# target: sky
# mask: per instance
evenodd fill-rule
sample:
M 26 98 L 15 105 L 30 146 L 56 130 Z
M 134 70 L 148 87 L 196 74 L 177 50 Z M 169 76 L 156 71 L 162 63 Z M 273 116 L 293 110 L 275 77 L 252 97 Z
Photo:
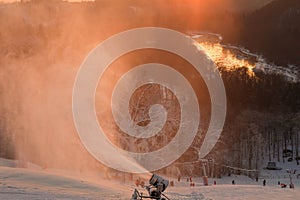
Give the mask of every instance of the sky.
M 190 1 L 185 1 L 189 3 L 194 2 L 197 4 L 198 4 L 201 2 L 207 2 L 211 1 L 213 6 L 216 2 L 218 3 L 219 1 L 225 8 L 224 7 L 225 10 L 240 11 L 250 12 L 254 10 L 258 9 L 271 2 L 275 0 L 188 0 Z M 0 3 L 8 3 L 22 1 L 20 0 L 0 0 Z M 72 2 L 91 1 L 95 1 L 93 0 L 63 0 L 66 1 Z M 31 1 L 29 0 L 23 0 L 26 1 Z M 113 1 L 115 0 L 110 0 Z M 185 2 L 184 0 L 182 1 Z M 123 0 L 125 1 L 127 0 Z
M 13 2 L 18 2 L 22 0 L 0 0 L 0 2 L 10 3 Z M 95 1 L 93 0 L 64 0 L 66 1 L 75 2 L 88 1 Z
M 274 0 L 219 0 L 221 3 L 221 1 L 225 2 L 226 1 L 230 3 L 232 3 L 232 5 L 236 5 L 236 8 L 242 9 L 253 8 L 257 8 L 262 6 Z M 95 1 L 93 0 L 65 0 L 68 1 L 73 2 L 90 1 Z M 21 0 L 0 0 L 0 2 L 8 2 L 6 3 L 12 2 L 19 1 Z M 208 0 L 201 0 L 204 1 L 210 1 Z

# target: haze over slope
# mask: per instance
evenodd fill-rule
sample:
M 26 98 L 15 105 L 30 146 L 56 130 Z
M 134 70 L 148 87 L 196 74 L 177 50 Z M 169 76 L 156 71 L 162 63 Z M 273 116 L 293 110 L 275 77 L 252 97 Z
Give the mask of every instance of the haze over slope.
M 72 112 L 72 90 L 77 71 L 88 52 L 103 40 L 116 33 L 133 28 L 145 26 L 159 26 L 173 29 L 186 33 L 193 31 L 208 31 L 220 33 L 226 41 L 233 41 L 239 44 L 244 20 L 240 14 L 232 13 L 222 9 L 226 4 L 217 4 L 219 1 L 211 1 L 216 4 L 203 4 L 199 7 L 192 5 L 186 7 L 181 4 L 182 0 L 172 0 L 173 4 L 169 4 L 170 1 L 149 0 L 122 1 L 118 4 L 110 3 L 115 1 L 104 0 L 90 3 L 71 3 L 56 1 L 37 1 L 28 3 L 2 4 L 0 11 L 0 63 L 1 67 L 0 76 L 1 101 L 0 110 L 1 115 L 0 128 L 0 156 L 21 159 L 25 163 L 29 161 L 40 165 L 44 168 L 60 168 L 81 173 L 98 173 L 100 169 L 107 169 L 89 155 L 80 141 L 74 127 Z M 262 130 L 261 137 L 276 126 L 282 126 L 276 122 L 283 118 L 285 131 L 290 130 L 298 120 L 297 116 L 299 109 L 299 83 L 292 83 L 277 75 L 256 74 L 256 76 L 250 77 L 246 66 L 237 68 L 230 65 L 230 70 L 224 70 L 223 77 L 228 97 L 228 120 L 224 131 L 224 135 L 213 155 L 222 163 L 224 148 L 228 150 L 226 155 L 231 155 L 231 148 L 236 141 L 236 135 L 241 133 L 241 129 L 248 129 L 249 122 L 257 124 L 258 130 Z M 203 137 L 199 134 L 193 145 L 179 161 L 180 163 L 198 161 L 197 151 Z M 177 173 L 176 169 L 181 168 L 184 173 L 201 173 L 197 167 L 179 165 L 172 168 L 170 173 Z M 218 45 L 220 52 L 225 54 L 228 52 Z M 259 40 L 259 32 L 257 37 L 251 40 Z M 172 64 L 176 59 L 170 59 Z M 240 120 L 245 123 L 239 125 Z M 169 57 L 159 56 L 163 59 Z M 187 70 L 186 73 L 194 75 Z M 239 61 L 239 55 L 235 60 Z M 268 127 L 263 126 L 268 123 Z M 196 84 L 200 85 L 201 81 Z

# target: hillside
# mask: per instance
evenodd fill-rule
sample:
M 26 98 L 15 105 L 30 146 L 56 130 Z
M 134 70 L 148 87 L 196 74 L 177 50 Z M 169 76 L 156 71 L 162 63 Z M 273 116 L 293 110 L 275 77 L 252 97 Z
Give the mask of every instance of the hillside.
M 276 0 L 255 11 L 245 18 L 243 22 L 243 27 L 241 32 L 240 43 L 242 45 L 254 52 L 261 53 L 271 61 L 281 65 L 293 64 L 299 66 L 300 66 L 300 0 Z
M 297 43 L 300 34 L 292 35 L 299 25 L 291 19 L 298 19 L 298 1 L 276 1 L 243 18 L 224 10 L 216 15 L 215 10 L 211 9 L 203 13 L 175 4 L 168 5 L 168 1 L 161 7 L 146 1 L 135 1 L 122 3 L 115 5 L 106 0 L 86 3 L 70 3 L 59 1 L 35 1 L 27 3 L 1 4 L 0 15 L 0 64 L 1 68 L 0 85 L 0 156 L 36 163 L 44 168 L 60 168 L 83 173 L 96 172 L 108 169 L 97 161 L 86 151 L 75 130 L 72 112 L 72 91 L 78 69 L 88 52 L 103 40 L 116 33 L 140 26 L 160 26 L 177 30 L 187 34 L 190 30 L 219 32 L 226 42 L 231 41 L 238 41 L 237 46 L 243 44 L 251 50 L 248 54 L 242 53 L 245 49 L 237 47 L 230 48 L 224 44 L 210 44 L 212 52 L 217 51 L 222 55 L 216 63 L 222 75 L 226 91 L 228 108 L 226 121 L 221 138 L 211 155 L 217 162 L 217 175 L 221 176 L 223 164 L 247 168 L 258 168 L 266 158 L 282 160 L 282 151 L 286 149 L 286 145 L 293 146 L 293 157 L 297 156 L 299 148 L 295 148 L 299 141 L 300 83 L 289 79 L 276 70 L 281 68 L 271 64 L 253 53 L 257 52 L 262 53 L 270 60 L 277 59 L 285 68 L 288 63 L 297 64 Z M 167 143 L 178 126 L 180 110 L 178 104 L 167 89 L 156 87 L 142 88 L 133 95 L 132 100 L 131 114 L 136 116 L 136 121 L 145 127 L 149 121 L 149 105 L 158 102 L 171 107 L 172 111 L 164 133 L 160 140 L 163 144 Z M 164 169 L 163 173 L 176 173 L 201 175 L 202 171 L 199 167 L 199 163 L 191 164 L 199 161 L 198 153 L 203 137 L 199 126 L 199 133 L 191 148 L 169 169 Z M 122 60 L 123 66 L 149 61 L 165 62 L 170 65 L 180 65 L 181 69 L 187 69 L 188 65 L 183 60 L 166 53 L 157 57 L 158 52 L 144 51 L 134 58 L 134 62 L 128 57 Z M 122 147 L 134 151 L 152 150 L 158 147 L 153 139 L 149 148 L 143 140 L 136 140 L 133 146 L 127 138 L 113 134 L 109 135 Z M 198 86 L 203 86 L 203 81 L 193 74 L 193 71 L 183 70 L 188 76 L 197 79 L 192 83 Z M 118 130 L 107 114 L 102 117 L 108 129 Z M 111 86 L 117 73 L 111 69 L 112 76 L 107 76 L 107 87 Z M 265 68 L 258 70 L 257 63 L 267 66 L 276 72 L 267 74 Z M 106 101 L 108 106 L 98 110 L 98 114 L 109 112 L 110 101 Z M 149 98 L 141 101 L 139 95 L 146 91 Z M 204 128 L 210 117 L 202 113 Z M 285 43 L 296 46 L 294 48 L 286 48 Z M 283 42 L 279 39 L 281 34 L 286 35 Z M 104 105 L 101 101 L 97 101 L 95 106 Z M 281 26 L 293 27 L 293 29 L 283 28 Z M 295 80 L 300 80 L 294 72 Z M 256 141 L 261 141 L 258 149 Z M 204 93 L 200 89 L 199 96 Z M 170 98 L 166 102 L 165 95 Z M 204 102 L 205 108 L 209 105 Z

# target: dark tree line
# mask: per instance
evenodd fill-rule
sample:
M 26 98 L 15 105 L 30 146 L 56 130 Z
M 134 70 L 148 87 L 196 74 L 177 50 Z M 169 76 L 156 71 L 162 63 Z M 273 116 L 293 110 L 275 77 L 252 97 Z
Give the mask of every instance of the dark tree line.
M 300 59 L 299 55 L 300 45 L 300 0 L 275 0 L 264 7 L 251 13 L 241 17 L 241 24 L 240 39 L 234 38 L 230 41 L 232 42 L 240 44 L 251 50 L 253 52 L 257 52 L 263 55 L 276 64 L 285 66 L 289 64 L 300 65 Z
M 287 81 L 284 76 L 280 75 L 264 74 L 257 74 L 253 77 L 248 76 L 246 69 L 241 68 L 234 71 L 222 71 L 222 75 L 226 89 L 228 104 L 227 116 L 226 121 L 222 135 L 212 154 L 213 157 L 217 158 L 219 165 L 227 165 L 247 169 L 255 169 L 259 170 L 266 165 L 266 161 L 287 162 L 290 157 L 298 164 L 299 155 L 300 113 L 300 83 L 295 83 Z

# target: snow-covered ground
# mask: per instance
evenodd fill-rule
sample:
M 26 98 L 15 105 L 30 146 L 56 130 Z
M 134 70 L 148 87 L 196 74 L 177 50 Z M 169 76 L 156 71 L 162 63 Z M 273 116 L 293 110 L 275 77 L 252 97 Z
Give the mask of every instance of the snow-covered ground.
M 220 179 L 209 179 L 209 186 L 203 186 L 202 181 L 200 178 L 195 179 L 196 187 L 189 187 L 189 183 L 184 181 L 179 183 L 175 180 L 175 187 L 168 187 L 166 194 L 174 199 L 184 199 L 183 196 L 188 197 L 187 199 L 202 199 L 225 200 L 230 200 L 235 199 L 248 200 L 260 199 L 264 200 L 275 199 L 286 200 L 290 200 L 300 199 L 300 179 L 293 179 L 295 189 L 286 188 L 282 188 L 278 185 L 278 181 L 281 181 L 281 183 L 289 184 L 289 178 L 274 179 L 270 178 L 271 179 L 266 178 L 266 184 L 265 188 L 262 184 L 263 179 L 259 179 L 258 182 L 249 178 L 245 176 L 240 176 L 232 175 L 229 177 L 224 177 Z M 217 185 L 212 185 L 213 181 L 216 181 Z M 235 180 L 235 185 L 232 185 L 232 180 Z
M 14 168 L 0 167 L 0 199 L 7 200 L 38 200 L 43 199 L 52 200 L 56 199 L 63 200 L 70 199 L 74 200 L 85 199 L 128 199 L 124 194 L 123 196 L 122 190 L 117 190 L 110 184 L 99 184 L 99 185 L 80 180 L 73 179 L 59 176 L 47 173 L 32 171 L 33 170 Z
M 124 182 L 120 181 L 99 180 L 97 183 L 93 182 L 89 182 L 79 178 L 73 178 L 60 176 L 44 170 L 16 168 L 18 162 L 0 159 L 0 199 L 7 200 L 43 200 L 92 199 L 109 199 L 113 200 L 120 199 L 130 199 L 132 192 L 135 188 L 133 182 L 128 181 Z M 183 178 L 180 183 L 174 180 L 174 187 L 169 186 L 165 193 L 172 200 L 188 199 L 193 200 L 205 200 L 212 199 L 216 200 L 237 199 L 247 200 L 260 199 L 271 199 L 290 200 L 300 199 L 300 179 L 292 179 L 295 185 L 295 189 L 283 188 L 277 185 L 278 181 L 289 183 L 289 179 L 283 176 L 272 178 L 266 177 L 267 182 L 267 186 L 262 186 L 262 178 L 257 182 L 244 176 L 238 176 L 232 175 L 229 177 L 224 177 L 221 179 L 210 179 L 210 186 L 203 186 L 201 178 L 194 179 L 195 187 L 190 187 L 188 182 Z M 234 178 L 236 184 L 232 186 L 231 182 Z M 214 180 L 217 182 L 217 185 L 212 185 Z M 139 191 L 144 191 L 140 187 Z M 273 172 L 278 174 L 281 172 Z

